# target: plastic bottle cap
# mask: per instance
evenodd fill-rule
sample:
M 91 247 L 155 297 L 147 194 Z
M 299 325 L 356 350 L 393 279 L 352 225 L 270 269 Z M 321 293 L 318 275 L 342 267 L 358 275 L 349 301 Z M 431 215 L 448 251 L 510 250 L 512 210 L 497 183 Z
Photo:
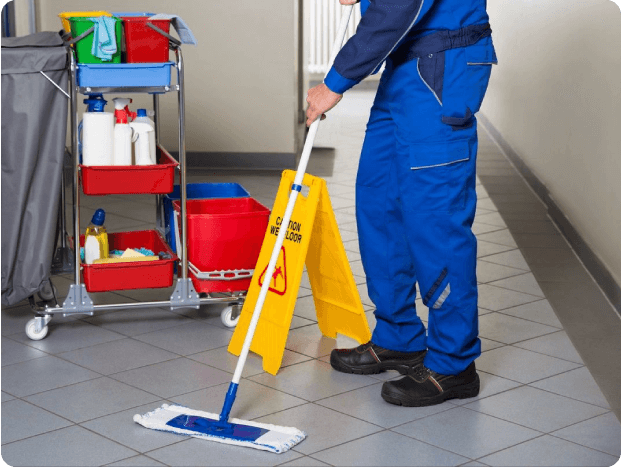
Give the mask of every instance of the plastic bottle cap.
M 105 211 L 101 208 L 96 210 L 92 218 L 91 222 L 92 224 L 97 226 L 101 226 L 104 224 L 105 218 Z
M 102 94 L 90 94 L 88 98 L 83 101 L 88 107 L 87 112 L 103 112 L 107 101 L 104 99 Z
M 137 117 L 146 117 L 147 115 L 147 110 L 145 109 L 137 109 Z

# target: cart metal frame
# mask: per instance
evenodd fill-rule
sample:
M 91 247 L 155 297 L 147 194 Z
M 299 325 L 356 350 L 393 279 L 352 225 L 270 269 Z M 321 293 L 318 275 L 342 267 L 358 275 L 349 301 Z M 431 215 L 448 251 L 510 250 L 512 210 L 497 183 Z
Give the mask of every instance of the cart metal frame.
M 187 308 L 199 309 L 200 305 L 219 303 L 231 303 L 222 311 L 221 318 L 225 325 L 231 327 L 235 326 L 246 295 L 246 291 L 202 297 L 196 292 L 188 273 L 187 244 L 187 219 L 185 215 L 187 198 L 186 179 L 185 112 L 184 62 L 180 45 L 171 41 L 170 48 L 176 53 L 174 66 L 177 71 L 177 84 L 159 87 L 79 87 L 77 80 L 77 62 L 74 48 L 70 52 L 69 86 L 70 84 L 71 151 L 73 158 L 73 211 L 74 239 L 80 239 L 80 173 L 78 149 L 78 94 L 104 93 L 148 93 L 153 95 L 153 104 L 156 140 L 156 144 L 160 146 L 160 114 L 159 95 L 170 92 L 178 92 L 179 152 L 178 169 L 180 173 L 181 228 L 180 263 L 178 269 L 176 286 L 169 300 L 165 301 L 141 302 L 95 305 L 81 281 L 82 268 L 80 250 L 74 241 L 74 281 L 61 307 L 58 302 L 55 290 L 52 291 L 54 306 L 47 302 L 37 304 L 31 296 L 29 302 L 36 316 L 26 324 L 26 332 L 29 338 L 35 340 L 43 339 L 47 335 L 49 323 L 54 315 L 94 315 L 96 311 L 127 309 L 157 308 L 168 307 L 172 310 Z M 163 195 L 156 195 L 156 228 L 163 234 Z

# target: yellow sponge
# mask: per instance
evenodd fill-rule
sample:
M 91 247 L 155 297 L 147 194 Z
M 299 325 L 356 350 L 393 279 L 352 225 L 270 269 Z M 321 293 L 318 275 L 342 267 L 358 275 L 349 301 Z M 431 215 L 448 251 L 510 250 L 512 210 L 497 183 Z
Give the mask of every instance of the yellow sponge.
M 129 248 L 125 250 L 125 251 L 121 256 L 122 258 L 135 257 L 145 257 L 145 255 L 137 251 L 130 248 Z
M 95 259 L 92 264 L 103 264 L 116 263 L 133 262 L 152 261 L 159 260 L 159 256 L 147 256 L 142 255 L 138 256 L 122 257 Z

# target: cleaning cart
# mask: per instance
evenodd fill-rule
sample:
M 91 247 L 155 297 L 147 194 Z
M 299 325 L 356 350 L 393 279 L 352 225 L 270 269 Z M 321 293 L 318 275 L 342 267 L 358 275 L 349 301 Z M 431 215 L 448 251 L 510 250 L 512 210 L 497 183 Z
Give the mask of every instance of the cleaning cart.
M 80 257 L 79 241 L 74 249 L 75 270 L 73 283 L 64 302 L 34 307 L 35 317 L 25 326 L 29 339 L 40 340 L 47 335 L 49 322 L 56 315 L 92 315 L 98 311 L 137 308 L 167 307 L 171 309 L 196 308 L 203 304 L 224 303 L 229 304 L 222 312 L 223 322 L 230 327 L 235 324 L 245 297 L 245 290 L 228 293 L 198 294 L 188 274 L 188 243 L 186 209 L 187 198 L 186 181 L 184 61 L 180 41 L 148 21 L 148 14 L 127 14 L 122 15 L 133 16 L 128 26 L 134 35 L 139 28 L 164 36 L 167 40 L 159 42 L 167 49 L 157 55 L 161 61 L 168 57 L 168 47 L 174 52 L 175 61 L 163 61 L 127 63 L 97 63 L 88 56 L 91 47 L 71 47 L 69 76 L 70 88 L 71 150 L 73 157 L 74 239 L 80 239 L 80 190 L 89 195 L 132 194 L 150 194 L 156 196 L 156 225 L 153 231 L 109 233 L 110 250 L 145 247 L 161 255 L 158 261 L 130 262 L 106 264 L 83 264 Z M 81 164 L 78 154 L 78 95 L 111 94 L 146 93 L 152 95 L 158 163 L 154 165 L 134 166 L 86 166 Z M 89 296 L 89 292 L 170 287 L 174 284 L 175 288 L 169 300 L 96 305 Z M 160 96 L 167 93 L 178 93 L 178 161 L 160 144 Z M 179 203 L 181 233 L 176 255 L 165 241 L 165 229 L 163 196 L 173 192 L 175 171 L 179 171 Z M 76 44 L 83 40 L 92 40 L 92 25 L 87 22 L 85 16 L 66 14 L 73 37 L 71 43 Z M 177 276 L 175 284 L 174 270 L 178 260 Z M 127 43 L 127 53 L 134 45 Z M 141 20 L 137 26 L 134 20 Z

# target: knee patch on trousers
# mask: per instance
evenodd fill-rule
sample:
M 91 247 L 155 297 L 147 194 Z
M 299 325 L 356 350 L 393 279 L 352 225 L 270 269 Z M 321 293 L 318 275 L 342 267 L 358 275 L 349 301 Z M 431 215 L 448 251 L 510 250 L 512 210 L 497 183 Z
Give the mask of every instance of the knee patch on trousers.
M 440 273 L 438 277 L 429 289 L 422 299 L 424 305 L 432 309 L 440 309 L 444 302 L 445 302 L 451 291 L 450 287 L 450 283 L 448 279 L 448 269 L 444 268 Z

